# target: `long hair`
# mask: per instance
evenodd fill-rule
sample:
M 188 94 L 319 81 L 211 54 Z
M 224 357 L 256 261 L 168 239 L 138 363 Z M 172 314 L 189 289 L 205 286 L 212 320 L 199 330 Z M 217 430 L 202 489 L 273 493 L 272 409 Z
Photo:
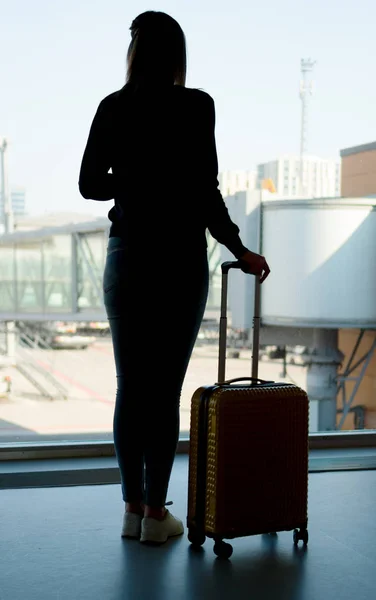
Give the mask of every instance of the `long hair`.
M 187 62 L 186 55 L 186 44 L 184 32 L 175 19 L 163 12 L 148 11 L 139 15 L 131 24 L 131 42 L 128 49 L 127 58 L 127 82 L 138 86 L 146 83 L 168 83 L 185 86 Z

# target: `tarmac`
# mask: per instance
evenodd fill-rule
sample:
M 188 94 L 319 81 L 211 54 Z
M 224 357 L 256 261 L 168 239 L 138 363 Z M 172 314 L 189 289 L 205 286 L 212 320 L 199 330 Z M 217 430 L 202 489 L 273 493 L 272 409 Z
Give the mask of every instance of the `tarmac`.
M 6 367 L 1 374 L 9 374 L 12 379 L 12 390 L 8 397 L 0 398 L 0 443 L 7 442 L 42 441 L 57 436 L 68 439 L 111 439 L 116 387 L 116 381 L 111 339 L 102 338 L 85 350 L 64 350 L 22 349 L 23 361 L 31 361 L 51 374 L 65 390 L 66 399 L 60 398 L 58 390 L 48 383 L 44 383 L 54 399 L 45 398 L 15 367 Z M 199 345 L 195 347 L 187 373 L 181 396 L 181 434 L 189 433 L 191 398 L 195 390 L 203 385 L 209 385 L 217 382 L 218 356 L 217 344 Z M 306 383 L 306 368 L 296 365 L 288 365 L 286 378 L 282 378 L 282 362 L 277 360 L 259 362 L 259 377 L 269 380 L 292 382 L 304 388 Z M 226 365 L 226 379 L 251 375 L 251 352 L 247 350 L 239 350 L 240 354 L 239 358 L 228 358 Z M 147 347 L 144 358 L 146 374 L 148 363 Z

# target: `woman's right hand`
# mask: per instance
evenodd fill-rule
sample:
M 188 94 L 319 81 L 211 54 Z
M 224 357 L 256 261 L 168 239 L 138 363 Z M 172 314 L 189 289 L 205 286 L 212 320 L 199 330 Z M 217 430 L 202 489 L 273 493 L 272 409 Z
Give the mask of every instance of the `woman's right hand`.
M 263 283 L 270 273 L 270 268 L 266 261 L 265 257 L 251 251 L 246 251 L 240 258 L 240 262 L 242 271 L 248 274 L 252 274 L 260 277 L 260 283 Z

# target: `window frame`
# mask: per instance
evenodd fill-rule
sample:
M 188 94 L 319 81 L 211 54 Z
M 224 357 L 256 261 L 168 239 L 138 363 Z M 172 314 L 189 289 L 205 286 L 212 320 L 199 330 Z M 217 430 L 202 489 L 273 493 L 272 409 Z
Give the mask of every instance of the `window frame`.
M 0 461 L 18 461 L 48 459 L 110 457 L 115 456 L 114 441 L 65 441 L 61 440 L 35 443 L 31 442 L 7 442 L 0 444 Z M 357 449 L 364 448 L 376 448 L 376 430 L 356 430 L 356 431 L 313 433 L 309 434 L 309 450 Z M 189 454 L 189 435 L 180 435 L 177 451 L 178 454 Z

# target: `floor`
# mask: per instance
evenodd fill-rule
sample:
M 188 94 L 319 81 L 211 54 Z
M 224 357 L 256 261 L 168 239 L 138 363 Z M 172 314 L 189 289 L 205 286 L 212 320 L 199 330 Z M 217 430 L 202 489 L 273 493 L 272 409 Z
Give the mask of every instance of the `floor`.
M 229 562 L 216 559 L 209 539 L 201 552 L 193 552 L 185 536 L 158 548 L 142 546 L 139 542 L 122 540 L 120 534 L 123 507 L 119 485 L 111 485 L 11 490 L 0 490 L 0 600 L 186 600 L 191 599 L 272 600 L 374 600 L 376 596 L 376 471 L 354 471 L 350 472 L 311 473 L 310 478 L 309 530 L 310 540 L 307 550 L 294 550 L 291 533 L 281 533 L 277 540 L 260 536 L 233 541 L 234 552 Z M 174 501 L 173 511 L 184 520 L 186 511 L 187 456 L 177 456 L 168 497 Z

